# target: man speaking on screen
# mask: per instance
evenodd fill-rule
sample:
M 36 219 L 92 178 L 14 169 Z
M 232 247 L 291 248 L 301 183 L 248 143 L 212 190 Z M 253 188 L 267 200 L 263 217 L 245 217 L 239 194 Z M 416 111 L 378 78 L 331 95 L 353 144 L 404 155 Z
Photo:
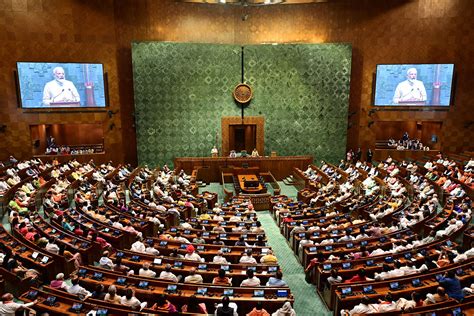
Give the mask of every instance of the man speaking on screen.
M 407 80 L 400 82 L 397 86 L 394 94 L 393 101 L 396 104 L 408 104 L 413 103 L 417 104 L 427 101 L 427 96 L 426 91 L 424 85 L 422 81 L 417 80 L 417 68 L 409 68 L 407 71 Z
M 80 102 L 80 97 L 78 92 L 76 88 L 72 82 L 65 79 L 65 73 L 63 67 L 54 67 L 53 72 L 54 80 L 49 82 L 44 86 L 43 97 L 43 105 L 51 105 L 55 103 L 76 103 Z

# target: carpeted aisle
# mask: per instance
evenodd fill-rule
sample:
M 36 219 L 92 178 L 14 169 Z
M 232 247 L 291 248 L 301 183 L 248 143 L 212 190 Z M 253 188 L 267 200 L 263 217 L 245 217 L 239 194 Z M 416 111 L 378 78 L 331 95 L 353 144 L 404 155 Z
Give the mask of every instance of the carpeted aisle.
M 278 259 L 278 262 L 283 272 L 283 278 L 288 284 L 295 298 L 294 308 L 297 314 L 302 316 L 311 315 L 318 316 L 331 315 L 318 295 L 313 285 L 306 283 L 305 278 L 304 269 L 295 256 L 292 250 L 288 245 L 286 239 L 281 235 L 278 227 L 268 211 L 258 212 L 258 217 L 265 229 L 269 244 L 274 251 Z

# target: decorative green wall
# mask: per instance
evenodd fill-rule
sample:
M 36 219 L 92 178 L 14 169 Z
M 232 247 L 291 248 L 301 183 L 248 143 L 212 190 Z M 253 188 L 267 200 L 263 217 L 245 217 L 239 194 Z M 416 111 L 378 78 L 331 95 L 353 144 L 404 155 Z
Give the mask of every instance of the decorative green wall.
M 230 45 L 149 42 L 132 43 L 132 54 L 138 154 L 139 163 L 154 165 L 166 163 L 171 164 L 175 156 L 209 156 L 213 144 L 221 145 L 221 116 L 240 116 L 240 109 L 233 101 L 232 90 L 241 80 L 241 46 Z M 265 116 L 265 155 L 275 150 L 280 155 L 311 154 L 317 159 L 326 159 L 334 162 L 344 156 L 347 132 L 347 114 L 350 82 L 351 46 L 347 44 L 311 44 L 289 45 L 265 45 L 245 46 L 244 51 L 245 81 L 254 88 L 254 98 L 245 111 L 245 116 Z
M 283 45 L 264 45 L 246 46 L 244 54 L 245 68 L 245 79 L 254 89 L 254 98 L 245 115 L 262 115 L 266 118 L 265 123 L 265 147 L 267 152 L 276 151 L 280 155 L 295 155 L 312 154 L 318 163 L 320 159 L 336 162 L 344 157 L 346 145 L 351 66 L 351 46 L 347 44 L 287 44 Z
M 239 108 L 234 105 L 232 94 L 233 87 L 239 83 L 241 77 L 240 46 L 226 45 L 151 42 L 132 43 L 132 53 L 138 158 L 140 164 L 161 165 L 165 163 L 172 164 L 173 159 L 180 156 L 197 157 L 210 156 L 210 151 L 216 142 L 216 134 L 220 145 L 221 126 L 221 116 L 239 115 Z

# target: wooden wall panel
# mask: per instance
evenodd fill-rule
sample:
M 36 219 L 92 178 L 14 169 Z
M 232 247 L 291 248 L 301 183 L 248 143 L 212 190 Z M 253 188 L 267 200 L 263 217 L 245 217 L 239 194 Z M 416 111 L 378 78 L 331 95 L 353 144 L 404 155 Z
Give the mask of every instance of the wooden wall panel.
M 350 123 L 348 147 L 373 146 L 376 136 L 373 128 L 368 128 L 369 122 L 398 120 L 444 121 L 440 137 L 444 151 L 474 150 L 472 141 L 474 114 L 473 108 L 474 64 L 471 60 L 474 55 L 474 29 L 472 23 L 474 8 L 471 0 L 387 0 L 383 1 L 363 0 L 338 0 L 320 4 L 264 7 L 247 7 L 177 3 L 172 0 L 38 0 L 34 1 L 0 0 L 0 40 L 2 44 L 0 51 L 0 123 L 7 126 L 6 131 L 0 135 L 0 160 L 14 152 L 19 158 L 28 158 L 30 149 L 28 125 L 33 124 L 76 123 L 103 123 L 107 160 L 136 162 L 136 145 L 134 124 L 133 85 L 130 44 L 132 40 L 223 43 L 232 44 L 253 44 L 273 42 L 301 42 L 305 43 L 352 42 L 353 52 L 350 104 Z M 12 72 L 17 60 L 47 61 L 101 61 L 109 75 L 109 91 L 111 108 L 120 111 L 110 120 L 106 113 L 52 114 L 28 114 L 17 108 Z M 369 115 L 371 109 L 373 72 L 377 63 L 455 63 L 457 79 L 455 105 L 446 112 L 404 111 L 380 111 Z M 108 129 L 112 121 L 116 127 Z
M 102 126 L 107 154 L 102 156 L 103 160 L 123 161 L 122 136 L 120 114 L 121 103 L 118 91 L 118 80 L 115 31 L 115 20 L 113 6 L 114 0 L 90 1 L 58 0 L 40 0 L 28 1 L 6 0 L 0 2 L 0 40 L 2 44 L 0 51 L 0 124 L 6 125 L 5 133 L 0 133 L 0 161 L 12 154 L 21 159 L 29 158 L 32 153 L 29 125 L 42 124 L 55 124 L 94 123 Z M 108 74 L 110 110 L 119 111 L 117 116 L 110 118 L 105 111 L 99 112 L 57 112 L 47 113 L 27 112 L 17 107 L 17 102 L 13 72 L 17 61 L 66 62 L 99 62 L 104 64 L 104 69 Z M 116 125 L 111 129 L 109 128 L 112 123 Z

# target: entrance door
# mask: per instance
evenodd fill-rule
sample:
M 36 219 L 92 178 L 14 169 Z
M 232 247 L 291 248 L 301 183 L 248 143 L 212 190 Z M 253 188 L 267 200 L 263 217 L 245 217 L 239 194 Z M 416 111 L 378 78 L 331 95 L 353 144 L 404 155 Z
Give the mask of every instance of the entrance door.
M 250 116 L 243 118 L 239 116 L 233 116 L 229 117 L 222 117 L 221 121 L 222 135 L 222 156 L 227 157 L 232 149 L 239 153 L 245 149 L 249 155 L 255 147 L 262 157 L 264 154 L 264 124 L 265 120 L 264 117 L 258 116 Z
M 230 130 L 229 148 L 234 150 L 238 153 L 243 150 L 245 150 L 250 154 L 256 146 L 256 134 L 257 128 L 255 124 L 241 124 L 237 125 L 229 125 Z

